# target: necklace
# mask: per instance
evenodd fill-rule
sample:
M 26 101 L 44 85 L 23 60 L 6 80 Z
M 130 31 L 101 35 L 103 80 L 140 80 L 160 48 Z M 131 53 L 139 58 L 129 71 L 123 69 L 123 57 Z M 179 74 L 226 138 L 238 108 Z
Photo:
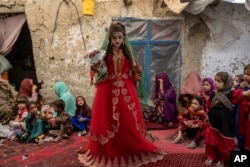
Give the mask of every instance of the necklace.
M 123 54 L 121 49 L 117 50 L 119 51 L 115 50 L 113 52 L 113 57 L 112 57 L 114 65 L 115 74 L 119 76 L 121 73 L 121 72 L 123 65 Z

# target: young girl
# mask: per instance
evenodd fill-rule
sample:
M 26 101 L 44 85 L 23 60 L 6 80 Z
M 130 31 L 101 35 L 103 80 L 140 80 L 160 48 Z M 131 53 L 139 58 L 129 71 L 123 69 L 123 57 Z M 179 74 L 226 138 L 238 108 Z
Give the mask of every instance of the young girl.
M 138 166 L 152 161 L 156 161 L 163 158 L 162 154 L 155 145 L 146 139 L 146 131 L 136 87 L 136 83 L 141 73 L 141 67 L 137 64 L 128 41 L 124 25 L 116 22 L 111 24 L 108 35 L 104 44 L 103 49 L 106 49 L 106 55 L 101 64 L 106 64 L 107 70 L 106 77 L 96 83 L 96 89 L 95 98 L 93 101 L 92 114 L 90 128 L 90 138 L 86 148 L 82 149 L 86 151 L 83 155 L 79 154 L 79 161 L 86 166 Z
M 175 91 L 171 83 L 167 74 L 163 72 L 158 74 L 157 74 L 155 78 L 155 91 L 154 100 L 156 105 L 155 110 L 156 113 L 159 113 L 159 117 L 163 120 L 159 122 L 161 123 L 163 123 L 167 126 L 170 127 L 177 121 L 176 116 L 177 109 L 176 106 L 176 100 L 177 96 Z
M 75 116 L 71 119 L 73 127 L 78 130 L 80 135 L 86 135 L 88 130 L 88 124 L 90 123 L 91 117 L 91 110 L 87 104 L 84 97 L 80 96 L 79 95 L 76 99 L 76 109 Z
M 56 126 L 58 130 L 49 130 L 49 135 L 54 136 L 53 142 L 57 142 L 61 140 L 63 138 L 68 138 L 71 134 L 73 131 L 73 127 L 71 122 L 69 113 L 64 110 L 65 106 L 65 102 L 63 100 L 59 99 L 52 103 L 55 113 L 56 111 L 57 115 L 55 118 L 51 118 L 52 120 L 51 119 L 52 124 L 56 124 Z
M 203 90 L 202 81 L 198 72 L 194 71 L 193 71 L 189 73 L 185 81 L 182 85 L 180 89 L 179 95 L 177 101 L 178 99 L 177 108 L 178 106 L 178 111 L 181 112 L 185 111 L 190 105 L 191 100 L 193 95 L 202 96 L 203 94 Z
M 250 150 L 250 97 L 245 97 L 240 104 L 239 109 L 239 119 L 238 126 L 239 134 L 242 138 L 242 143 L 244 151 L 245 150 Z M 244 67 L 244 81 L 240 84 L 240 88 L 245 91 L 250 90 L 250 64 L 249 64 Z
M 205 78 L 205 80 L 204 78 L 202 82 L 204 93 L 203 97 L 204 99 L 204 109 L 208 114 L 208 105 L 207 107 L 208 103 L 208 100 L 210 96 L 214 91 L 214 80 L 211 78 Z
M 205 164 L 210 165 L 217 160 L 217 166 L 222 167 L 229 162 L 229 155 L 231 151 L 235 149 L 235 144 L 233 127 L 232 122 L 232 113 L 233 109 L 232 104 L 238 103 L 242 100 L 244 96 L 250 96 L 250 90 L 248 91 L 237 90 L 231 91 L 233 79 L 227 72 L 218 72 L 215 76 L 215 87 L 216 91 L 210 97 L 208 107 L 209 105 L 209 110 L 208 114 L 209 118 L 209 123 L 207 127 L 205 132 L 206 144 L 205 152 L 207 157 Z
M 237 139 L 237 146 L 236 150 L 239 150 L 240 151 L 244 149 L 244 139 L 243 134 L 242 136 L 239 132 L 239 122 L 240 108 L 240 104 L 234 104 L 233 107 L 233 113 L 232 118 L 234 130 L 234 134 L 236 139 Z M 236 75 L 233 80 L 233 85 L 232 90 L 241 89 L 241 84 L 244 80 L 243 75 L 241 74 L 237 75 Z
M 29 111 L 29 115 L 25 118 L 25 123 L 26 127 L 25 131 L 22 132 L 17 135 L 18 138 L 21 143 L 23 143 L 33 141 L 37 142 L 39 145 L 43 144 L 43 138 L 45 137 L 45 133 L 46 133 L 49 127 L 49 126 L 44 114 L 38 111 L 38 108 L 35 102 L 31 102 L 28 107 Z
M 177 144 L 183 142 L 183 138 L 182 133 L 184 131 L 190 132 L 194 132 L 195 134 L 195 136 L 192 141 L 187 147 L 192 149 L 197 147 L 196 146 L 200 143 L 198 142 L 203 138 L 202 133 L 204 129 L 207 118 L 207 114 L 203 109 L 203 98 L 200 96 L 194 96 L 191 101 L 191 105 L 190 106 L 187 110 L 182 113 L 181 112 L 178 116 L 179 123 L 178 130 L 178 136 L 171 142 Z
M 233 80 L 233 88 L 231 89 L 236 89 L 240 87 L 240 83 L 244 81 L 244 76 L 241 74 L 239 74 L 235 76 Z
M 8 138 L 12 138 L 18 133 L 23 130 L 25 130 L 26 126 L 25 125 L 25 119 L 28 115 L 27 103 L 28 103 L 26 98 L 22 97 L 18 97 L 20 98 L 17 98 L 17 110 L 18 108 L 17 114 L 15 119 L 9 122 L 10 129 L 12 130 L 11 133 L 12 134 L 9 134 Z

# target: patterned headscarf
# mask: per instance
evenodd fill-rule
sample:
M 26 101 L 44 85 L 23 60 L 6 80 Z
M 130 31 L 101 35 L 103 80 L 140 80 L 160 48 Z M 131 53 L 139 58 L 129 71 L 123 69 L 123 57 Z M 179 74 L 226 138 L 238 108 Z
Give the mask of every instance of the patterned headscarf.
M 233 83 L 233 78 L 229 73 L 225 72 L 219 72 L 215 75 L 219 77 L 220 77 L 220 78 L 224 84 L 224 85 L 223 89 L 219 90 L 217 90 L 217 92 L 215 94 L 214 98 L 212 100 L 211 104 L 211 108 L 215 106 L 217 103 L 222 102 L 226 107 L 232 111 L 233 110 L 231 101 L 227 98 L 226 94 L 231 90 Z

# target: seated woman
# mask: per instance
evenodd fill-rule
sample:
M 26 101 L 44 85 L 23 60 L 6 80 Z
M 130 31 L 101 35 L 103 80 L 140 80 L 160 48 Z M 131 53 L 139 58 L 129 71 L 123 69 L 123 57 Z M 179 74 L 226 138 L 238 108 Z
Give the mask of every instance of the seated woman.
M 49 125 L 45 116 L 45 113 L 38 111 L 38 108 L 35 102 L 31 102 L 28 106 L 29 114 L 25 119 L 25 124 L 26 128 L 24 132 L 18 133 L 17 137 L 21 143 L 23 143 L 33 141 L 37 142 L 39 144 L 43 144 L 43 139 L 45 136 L 45 135 L 49 128 Z
M 173 123 L 177 122 L 176 116 L 177 116 L 176 100 L 177 96 L 175 90 L 172 85 L 168 76 L 166 73 L 162 72 L 162 73 L 157 74 L 155 78 L 155 86 L 154 103 L 156 104 L 155 111 L 157 118 L 157 122 L 162 123 L 163 123 L 169 127 L 170 127 L 174 124 Z
M 41 101 L 41 97 L 38 92 L 37 87 L 38 89 L 37 85 L 35 85 L 33 84 L 33 80 L 28 78 L 24 79 L 23 79 L 21 83 L 20 88 L 18 92 L 17 97 L 24 97 L 30 102 L 35 102 L 37 105 L 39 111 L 40 111 L 42 106 Z
M 58 98 L 59 99 L 63 100 L 65 104 L 65 106 L 64 110 L 69 113 L 70 117 L 76 116 L 75 115 L 76 105 L 75 97 L 71 92 L 67 85 L 66 84 L 66 83 L 59 81 L 61 82 L 57 82 L 54 86 L 54 90 Z M 56 115 L 54 112 L 54 116 Z
M 190 107 L 185 111 L 179 114 L 178 117 L 179 122 L 178 131 L 178 136 L 171 142 L 177 144 L 183 142 L 183 134 L 182 136 L 183 131 L 191 132 L 195 133 L 195 136 L 192 141 L 188 146 L 188 148 L 194 148 L 198 145 L 200 140 L 203 138 L 202 133 L 205 127 L 206 122 L 208 118 L 207 114 L 203 109 L 204 101 L 203 103 L 203 98 L 200 96 L 193 96 Z
M 13 87 L 8 83 L 8 81 L 0 79 L 0 123 L 3 125 L 8 124 L 10 121 L 11 120 L 15 119 L 16 113 L 17 115 L 17 111 L 16 104 L 17 106 L 15 95 L 16 97 L 17 92 L 15 92 Z

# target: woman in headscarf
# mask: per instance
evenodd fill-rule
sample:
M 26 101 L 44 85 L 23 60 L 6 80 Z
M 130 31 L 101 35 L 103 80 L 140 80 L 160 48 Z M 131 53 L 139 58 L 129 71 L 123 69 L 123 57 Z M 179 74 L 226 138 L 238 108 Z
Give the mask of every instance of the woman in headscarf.
M 69 114 L 71 117 L 75 116 L 76 105 L 76 101 L 74 96 L 71 92 L 68 87 L 65 83 L 60 81 L 61 82 L 57 82 L 54 86 L 54 90 L 58 98 L 63 100 L 65 103 L 65 108 L 64 110 L 69 113 Z
M 37 104 L 38 110 L 41 110 L 42 105 L 41 103 L 41 99 L 38 97 L 40 97 L 37 89 L 38 89 L 37 85 L 35 85 L 33 84 L 33 80 L 29 78 L 26 78 L 22 80 L 17 96 L 18 97 L 22 97 L 26 98 L 29 102 L 35 102 Z
M 160 73 L 155 76 L 155 88 L 154 101 L 156 105 L 155 111 L 156 113 L 160 113 L 161 117 L 163 117 L 162 123 L 166 124 L 169 128 L 170 127 L 177 121 L 176 117 L 177 115 L 176 100 L 177 96 L 174 88 L 171 83 L 169 78 L 167 74 L 163 72 Z

